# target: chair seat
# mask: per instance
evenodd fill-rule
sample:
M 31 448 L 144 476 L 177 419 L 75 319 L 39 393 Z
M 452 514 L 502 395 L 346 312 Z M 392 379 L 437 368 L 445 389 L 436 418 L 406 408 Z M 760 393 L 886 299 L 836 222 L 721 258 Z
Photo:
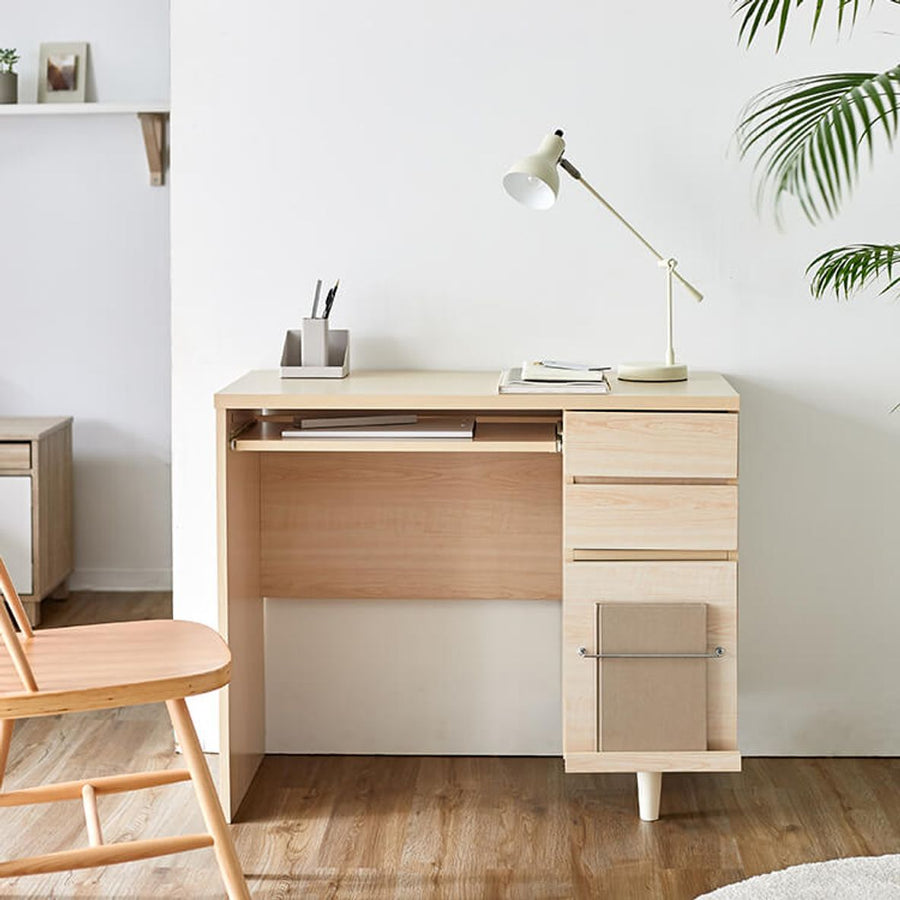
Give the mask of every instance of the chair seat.
M 204 693 L 226 685 L 230 678 L 231 658 L 229 649 L 218 633 L 200 623 L 166 620 L 148 620 L 51 629 L 35 632 L 33 639 L 21 641 L 39 688 L 38 694 L 24 691 L 8 654 L 0 654 L 0 718 L 21 718 L 162 701 Z

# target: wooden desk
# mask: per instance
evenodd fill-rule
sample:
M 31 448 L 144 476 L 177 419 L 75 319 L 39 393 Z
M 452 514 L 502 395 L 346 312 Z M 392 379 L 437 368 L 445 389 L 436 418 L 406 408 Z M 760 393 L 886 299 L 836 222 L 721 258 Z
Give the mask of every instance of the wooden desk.
M 686 383 L 644 384 L 613 381 L 609 395 L 497 395 L 497 372 L 357 372 L 343 380 L 282 380 L 274 370 L 251 372 L 217 394 L 218 512 L 220 627 L 234 654 L 232 684 L 222 692 L 221 785 L 224 807 L 234 815 L 265 752 L 263 597 L 329 600 L 391 597 L 561 599 L 563 622 L 563 748 L 567 772 L 636 771 L 643 819 L 656 818 L 662 771 L 739 771 L 736 737 L 737 394 L 720 375 L 694 372 Z M 422 415 L 469 413 L 477 418 L 474 441 L 281 439 L 281 428 L 302 412 L 343 414 L 349 411 L 414 411 Z M 439 528 L 451 507 L 455 528 Z M 393 528 L 376 527 L 388 508 Z M 352 505 L 340 502 L 352 482 Z M 514 530 L 496 527 L 498 521 L 517 523 Z

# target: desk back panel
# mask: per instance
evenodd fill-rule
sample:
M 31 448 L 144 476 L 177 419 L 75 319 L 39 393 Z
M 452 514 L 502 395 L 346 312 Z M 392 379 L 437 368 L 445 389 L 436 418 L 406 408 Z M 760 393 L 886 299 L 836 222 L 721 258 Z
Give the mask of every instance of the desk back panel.
M 358 453 L 261 454 L 261 583 L 263 596 L 304 599 L 560 599 L 562 591 L 561 558 L 562 534 L 561 457 L 553 454 Z

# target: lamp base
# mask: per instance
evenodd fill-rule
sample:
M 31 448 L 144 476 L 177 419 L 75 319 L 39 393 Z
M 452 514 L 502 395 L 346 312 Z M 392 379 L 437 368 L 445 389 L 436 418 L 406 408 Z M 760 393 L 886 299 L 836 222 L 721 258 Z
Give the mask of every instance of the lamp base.
M 618 366 L 617 376 L 619 380 L 643 382 L 667 382 L 688 380 L 688 370 L 686 365 L 642 362 L 624 363 Z

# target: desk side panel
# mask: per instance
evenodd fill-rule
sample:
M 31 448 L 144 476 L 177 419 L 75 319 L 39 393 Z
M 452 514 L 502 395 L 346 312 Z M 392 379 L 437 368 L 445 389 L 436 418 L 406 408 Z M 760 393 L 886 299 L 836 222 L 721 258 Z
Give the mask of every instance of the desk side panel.
M 230 685 L 223 689 L 220 702 L 221 762 L 220 789 L 226 816 L 233 819 L 263 757 L 265 744 L 264 695 L 264 649 L 263 606 L 260 587 L 259 454 L 239 454 L 229 449 L 230 411 L 220 409 L 217 413 L 219 592 L 220 630 L 231 648 L 233 665 Z
M 38 474 L 38 505 L 35 515 L 41 519 L 40 534 L 36 536 L 39 550 L 39 569 L 37 577 L 41 597 L 45 596 L 69 576 L 73 569 L 72 482 L 72 439 L 71 420 L 66 420 L 65 424 L 43 437 L 36 445 L 37 459 L 33 464 Z

